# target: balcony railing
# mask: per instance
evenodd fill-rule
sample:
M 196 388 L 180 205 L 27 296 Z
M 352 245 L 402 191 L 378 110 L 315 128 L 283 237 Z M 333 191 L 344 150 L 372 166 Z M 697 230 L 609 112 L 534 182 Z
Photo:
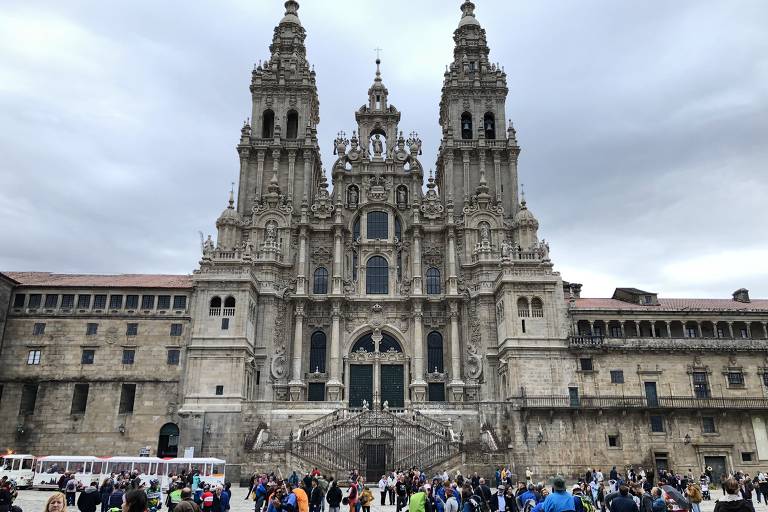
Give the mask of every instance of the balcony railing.
M 735 397 L 701 398 L 682 396 L 653 397 L 637 396 L 573 396 L 549 396 L 531 396 L 511 398 L 512 403 L 518 402 L 521 408 L 540 409 L 641 409 L 645 408 L 662 409 L 768 409 L 768 398 L 760 397 Z
M 768 350 L 768 339 L 760 339 L 705 338 L 697 337 L 692 338 L 642 337 L 619 338 L 600 335 L 569 336 L 569 348 L 598 348 L 606 350 L 670 350 L 674 349 L 691 350 L 718 350 L 741 351 L 763 351 Z

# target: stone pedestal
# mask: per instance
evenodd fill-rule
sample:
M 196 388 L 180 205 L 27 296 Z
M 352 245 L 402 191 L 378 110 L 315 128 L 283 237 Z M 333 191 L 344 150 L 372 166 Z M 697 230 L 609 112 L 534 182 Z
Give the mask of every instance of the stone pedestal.
M 305 383 L 301 381 L 292 381 L 288 383 L 290 401 L 300 401 L 304 400 L 304 391 L 306 387 Z
M 331 380 L 326 385 L 327 401 L 336 402 L 341 401 L 342 397 L 343 387 L 343 383 L 336 381 Z
M 427 398 L 427 383 L 422 380 L 418 381 L 415 381 L 409 386 L 412 392 L 412 402 L 425 402 Z
M 464 382 L 459 380 L 455 381 L 451 381 L 448 385 L 449 401 L 454 402 L 464 402 Z

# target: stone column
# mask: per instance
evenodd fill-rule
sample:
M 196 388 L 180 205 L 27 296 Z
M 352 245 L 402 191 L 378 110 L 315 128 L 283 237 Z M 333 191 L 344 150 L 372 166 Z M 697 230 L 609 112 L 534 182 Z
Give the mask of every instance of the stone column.
M 311 183 L 313 179 L 312 166 L 312 155 L 311 151 L 305 149 L 303 152 L 304 167 L 303 186 L 303 197 L 307 197 L 310 202 L 314 199 L 311 195 Z
M 636 320 L 635 321 L 634 320 L 636 336 L 639 338 L 642 337 L 641 332 L 641 322 Z
M 262 195 L 263 179 L 264 170 L 265 152 L 264 150 L 258 150 L 257 155 L 257 162 L 256 185 L 256 199 L 260 200 Z
M 296 294 L 298 295 L 302 295 L 306 294 L 306 266 L 307 260 L 306 256 L 307 252 L 307 226 L 301 226 L 299 233 L 299 243 L 298 264 L 298 268 Z
M 493 156 L 494 170 L 495 200 L 500 201 L 503 195 L 501 188 L 501 179 L 500 168 L 501 164 L 500 159 L 500 150 L 495 149 L 491 152 Z
M 448 385 L 451 401 L 463 401 L 464 393 L 464 382 L 461 378 L 461 345 L 459 337 L 459 322 L 458 324 L 459 304 L 453 301 L 450 305 L 451 344 L 451 379 Z
M 651 321 L 651 336 L 654 338 L 658 337 L 657 336 L 655 326 L 655 321 Z
M 295 309 L 295 328 L 292 353 L 292 365 L 291 380 L 289 384 L 290 401 L 297 401 L 302 399 L 302 392 L 305 386 L 302 377 L 302 359 L 303 337 L 303 329 L 304 309 L 303 304 L 296 304 Z
M 444 197 L 454 195 L 453 172 L 453 150 L 447 152 L 444 158 L 444 164 L 441 183 L 445 185 L 446 190 L 444 191 L 442 185 L 440 188 L 440 195 Z
M 412 344 L 413 348 L 413 370 L 412 381 L 410 385 L 414 402 L 424 402 L 426 398 L 426 383 L 424 379 L 424 351 L 423 328 L 423 316 L 422 305 L 420 301 L 415 301 L 414 306 L 413 319 L 414 323 Z
M 595 335 L 594 326 L 594 321 L 590 320 L 589 323 L 590 330 L 589 334 L 593 336 Z
M 422 267 L 421 258 L 422 254 L 421 245 L 421 231 L 419 226 L 414 226 L 413 235 L 413 250 L 411 259 L 413 263 L 412 268 L 412 272 L 413 280 L 412 284 L 413 292 L 412 290 L 413 295 L 420 295 L 423 293 L 422 286 Z
M 288 196 L 292 201 L 294 189 L 295 167 L 295 163 L 297 154 L 296 150 L 292 149 L 288 151 L 288 163 L 289 165 L 287 193 Z
M 330 357 L 329 380 L 326 386 L 328 399 L 330 401 L 337 401 L 341 400 L 343 385 L 339 380 L 340 374 L 340 338 L 341 334 L 340 325 L 340 305 L 336 301 L 332 306 L 331 316 L 332 320 L 330 352 Z
M 733 322 L 731 321 L 729 321 L 727 322 L 728 326 L 729 337 L 732 339 L 734 339 L 733 328 Z
M 667 332 L 667 338 L 671 338 L 672 337 L 671 328 L 671 321 L 665 321 Z
M 747 339 L 752 339 L 751 321 L 745 321 L 745 325 L 747 333 Z
M 464 182 L 463 197 L 464 203 L 469 203 L 470 187 L 470 153 L 471 149 L 462 149 L 463 165 L 463 184 Z
M 448 231 L 448 252 L 447 256 L 448 268 L 448 295 L 454 295 L 458 294 L 458 280 L 456 270 L 456 257 L 455 234 L 454 228 L 450 227 Z
M 332 294 L 337 295 L 342 293 L 342 280 L 343 251 L 342 228 L 338 225 L 334 227 L 334 250 L 332 276 Z

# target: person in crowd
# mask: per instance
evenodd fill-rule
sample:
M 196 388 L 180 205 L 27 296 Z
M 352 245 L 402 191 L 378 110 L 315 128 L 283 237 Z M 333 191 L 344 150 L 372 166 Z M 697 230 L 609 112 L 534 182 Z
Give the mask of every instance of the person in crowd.
M 610 512 L 638 512 L 639 510 L 637 505 L 634 500 L 629 494 L 629 487 L 622 485 L 619 488 L 619 495 L 612 500 L 610 506 Z
M 147 512 L 147 497 L 145 492 L 140 489 L 130 489 L 125 495 L 125 499 L 122 505 L 122 512 Z
M 335 479 L 330 482 L 330 486 L 326 495 L 326 500 L 329 506 L 328 512 L 339 512 L 341 502 L 343 498 L 343 494 L 341 490 L 338 486 Z
M 387 494 L 388 494 L 388 481 L 386 475 L 382 475 L 378 483 L 378 486 L 380 494 L 380 505 L 385 506 Z
M 364 486 L 360 494 L 360 504 L 363 512 L 370 512 L 370 508 L 374 498 L 369 488 Z
M 543 512 L 575 512 L 575 507 L 573 497 L 566 490 L 564 478 L 558 476 L 553 479 L 553 492 L 546 497 L 542 508 Z
M 735 479 L 729 478 L 723 482 L 724 497 L 720 499 L 715 503 L 714 512 L 755 512 L 751 500 L 744 500 L 740 492 L 740 485 Z
M 113 477 L 106 477 L 103 481 L 99 489 L 101 508 L 101 512 L 107 512 L 109 506 L 108 502 L 110 496 L 114 490 L 114 484 Z
M 65 495 L 60 492 L 53 492 L 48 498 L 45 504 L 43 512 L 67 512 L 65 501 Z M 2 491 L 0 489 L 0 510 L 2 509 L 3 495 Z M 10 510 L 10 504 L 9 507 Z
M 98 481 L 94 481 L 82 491 L 77 501 L 77 507 L 80 512 L 96 512 L 97 506 L 101 504 L 101 499 L 98 487 Z
M 313 477 L 311 481 L 311 489 L 310 493 L 309 502 L 310 512 L 320 512 L 321 510 L 324 496 L 322 491 L 319 485 L 318 477 Z

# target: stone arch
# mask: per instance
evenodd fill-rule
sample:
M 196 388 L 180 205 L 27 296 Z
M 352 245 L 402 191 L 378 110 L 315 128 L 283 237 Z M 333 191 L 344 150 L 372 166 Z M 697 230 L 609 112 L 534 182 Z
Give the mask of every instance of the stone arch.
M 158 441 L 157 456 L 162 458 L 165 457 L 169 457 L 173 458 L 178 457 L 178 448 L 180 429 L 175 423 L 166 423 L 159 429 Z
M 346 355 L 352 352 L 352 348 L 358 340 L 367 334 L 370 334 L 378 330 L 391 336 L 398 342 L 402 350 L 402 354 L 407 358 L 411 357 L 409 339 L 394 325 L 387 323 L 382 324 L 380 328 L 371 326 L 368 322 L 354 329 L 347 337 L 344 344 L 342 353 Z
M 263 114 L 262 119 L 262 138 L 274 138 L 275 116 L 274 111 L 270 109 L 266 109 Z
M 298 135 L 299 117 L 299 113 L 295 110 L 292 109 L 288 111 L 286 118 L 286 139 L 296 139 Z
M 472 139 L 473 137 L 473 131 L 472 114 L 466 111 L 461 114 L 461 138 L 465 140 Z

